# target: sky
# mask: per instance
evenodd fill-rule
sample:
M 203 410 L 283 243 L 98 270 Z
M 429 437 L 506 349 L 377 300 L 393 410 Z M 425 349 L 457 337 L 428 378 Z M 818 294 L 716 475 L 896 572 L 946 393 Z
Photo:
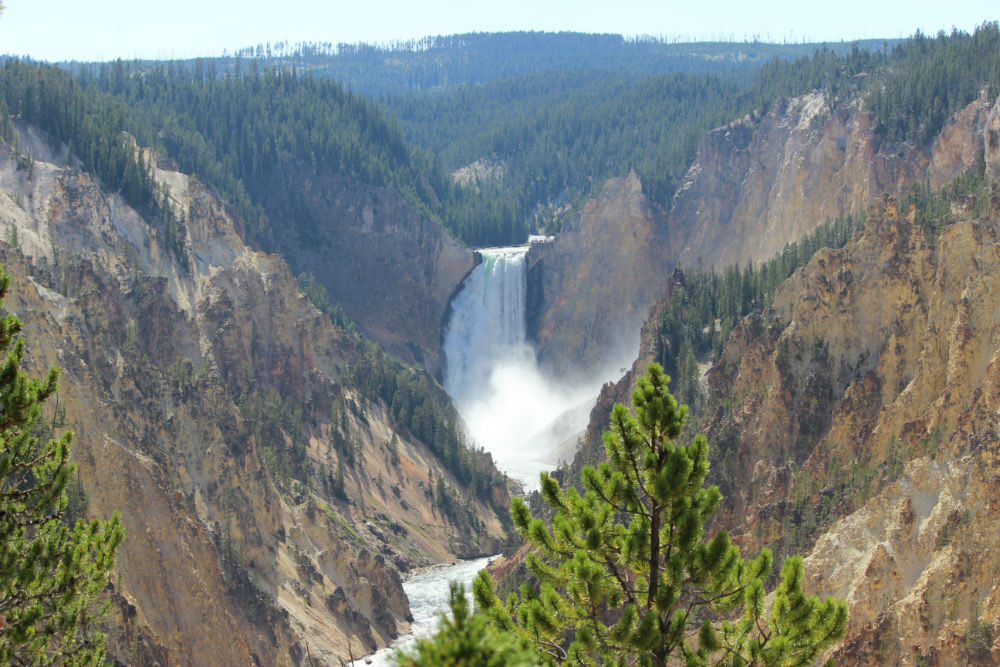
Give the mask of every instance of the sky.
M 938 0 L 840 0 L 834 3 L 811 0 L 746 1 L 726 0 L 506 0 L 499 2 L 436 0 L 132 0 L 2 0 L 6 8 L 0 19 L 0 53 L 49 61 L 148 58 L 162 59 L 220 55 L 243 47 L 270 42 L 380 43 L 456 33 L 519 30 L 619 33 L 627 36 L 648 35 L 683 41 L 713 40 L 807 42 L 906 37 L 918 29 L 928 34 L 955 28 L 969 32 L 983 22 L 1000 18 L 997 0 L 961 0 L 955 3 Z

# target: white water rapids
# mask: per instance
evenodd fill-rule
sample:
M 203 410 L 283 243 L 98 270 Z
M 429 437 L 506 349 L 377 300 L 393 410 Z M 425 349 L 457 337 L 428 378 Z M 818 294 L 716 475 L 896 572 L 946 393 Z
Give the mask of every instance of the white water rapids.
M 454 581 L 464 583 L 467 596 L 471 599 L 471 584 L 479 570 L 485 568 L 494 557 L 487 557 L 473 560 L 461 561 L 455 564 L 435 566 L 409 578 L 402 584 L 409 601 L 413 621 L 410 634 L 399 638 L 392 645 L 364 658 L 357 660 L 352 664 L 358 667 L 369 665 L 380 667 L 396 664 L 390 659 L 399 650 L 410 651 L 417 638 L 429 636 L 438 628 L 438 613 L 448 611 L 450 596 L 450 583 Z
M 530 489 L 537 488 L 539 471 L 555 468 L 560 459 L 572 459 L 574 441 L 566 442 L 585 428 L 591 406 L 599 391 L 601 380 L 569 385 L 544 376 L 538 367 L 535 352 L 526 336 L 527 246 L 480 249 L 483 262 L 470 273 L 452 304 L 444 342 L 445 367 L 444 386 L 455 401 L 472 441 L 492 454 L 498 467 Z

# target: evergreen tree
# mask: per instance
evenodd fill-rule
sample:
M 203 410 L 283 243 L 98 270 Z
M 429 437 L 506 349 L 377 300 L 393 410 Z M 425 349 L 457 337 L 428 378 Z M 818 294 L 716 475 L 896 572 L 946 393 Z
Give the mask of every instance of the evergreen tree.
M 692 343 L 687 337 L 681 344 L 680 351 L 677 358 L 678 397 L 698 412 L 695 404 L 700 402 L 699 371 Z
M 499 630 L 536 647 L 539 663 L 659 665 L 681 661 L 690 665 L 810 665 L 846 631 L 847 609 L 845 601 L 805 596 L 802 591 L 802 558 L 788 558 L 769 609 L 764 584 L 773 560 L 766 549 L 755 559 L 745 560 L 724 530 L 706 540 L 705 527 L 722 499 L 717 487 L 703 487 L 708 470 L 708 444 L 700 434 L 687 447 L 675 444 L 687 417 L 687 406 L 679 406 L 668 390 L 669 379 L 658 364 L 651 364 L 632 396 L 636 415 L 616 403 L 604 441 L 610 462 L 583 469 L 584 496 L 573 488 L 563 491 L 554 479 L 542 473 L 542 496 L 553 512 L 551 528 L 532 516 L 523 500 L 514 499 L 511 512 L 517 529 L 534 548 L 526 563 L 541 584 L 537 587 L 526 584 L 504 604 L 497 598 L 489 574 L 481 572 L 474 585 L 477 603 Z
M 102 616 L 104 609 L 94 610 L 94 602 L 106 583 L 124 533 L 117 513 L 108 521 L 78 519 L 72 527 L 64 518 L 67 502 L 67 486 L 77 467 L 69 463 L 71 432 L 41 444 L 34 434 L 41 415 L 41 404 L 57 390 L 58 369 L 52 368 L 45 378 L 30 378 L 20 367 L 24 352 L 24 339 L 18 336 L 22 324 L 12 313 L 0 320 L 0 351 L 8 352 L 0 366 L 0 664 L 100 664 L 104 657 L 104 636 L 91 630 L 90 624 Z M 0 300 L 6 292 L 11 278 L 0 269 Z

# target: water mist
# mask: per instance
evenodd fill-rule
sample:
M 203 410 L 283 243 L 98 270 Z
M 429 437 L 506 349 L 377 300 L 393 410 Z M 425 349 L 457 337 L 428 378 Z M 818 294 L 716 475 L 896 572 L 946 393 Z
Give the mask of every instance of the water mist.
M 555 468 L 559 460 L 572 458 L 572 451 L 559 447 L 586 427 L 591 405 L 599 392 L 601 381 L 565 383 L 544 376 L 538 367 L 534 349 L 526 339 L 527 246 L 481 249 L 483 261 L 469 275 L 452 304 L 444 345 L 445 361 L 444 385 L 456 403 L 473 442 L 491 452 L 498 467 L 530 489 L 537 488 L 539 471 Z

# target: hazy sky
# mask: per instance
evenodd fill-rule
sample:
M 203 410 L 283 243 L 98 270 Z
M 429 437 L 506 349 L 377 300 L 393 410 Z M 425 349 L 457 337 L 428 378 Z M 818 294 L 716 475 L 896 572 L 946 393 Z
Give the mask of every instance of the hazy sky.
M 827 41 L 908 36 L 918 29 L 930 34 L 956 27 L 969 32 L 982 22 L 1000 17 L 996 0 L 906 0 L 840 0 L 835 2 L 810 0 L 683 0 L 502 0 L 498 2 L 435 0 L 118 0 L 3 0 L 7 8 L 0 20 L 0 54 L 28 55 L 41 60 L 108 60 L 118 58 L 180 58 L 219 55 L 224 51 L 267 42 L 378 42 L 466 32 L 516 30 L 601 32 L 659 36 L 689 40 L 718 39 L 785 41 Z

